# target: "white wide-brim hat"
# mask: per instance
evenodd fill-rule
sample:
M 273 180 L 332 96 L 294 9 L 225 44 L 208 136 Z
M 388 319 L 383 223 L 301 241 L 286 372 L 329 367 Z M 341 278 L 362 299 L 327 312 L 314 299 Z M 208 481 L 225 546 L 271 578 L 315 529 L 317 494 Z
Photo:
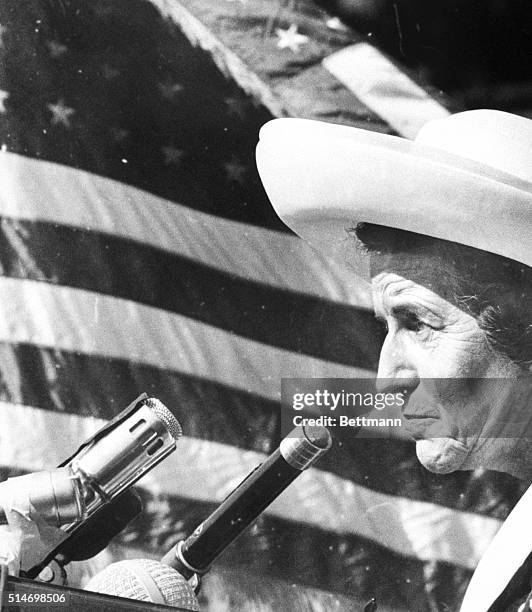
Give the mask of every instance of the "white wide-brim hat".
M 345 242 L 353 242 L 345 232 L 360 222 L 384 225 L 463 244 L 501 255 L 532 267 L 532 120 L 495 110 L 474 110 L 460 113 L 427 123 L 414 141 L 350 127 L 303 119 L 276 119 L 263 126 L 257 148 L 257 166 L 266 191 L 276 212 L 287 226 L 322 252 L 346 263 Z

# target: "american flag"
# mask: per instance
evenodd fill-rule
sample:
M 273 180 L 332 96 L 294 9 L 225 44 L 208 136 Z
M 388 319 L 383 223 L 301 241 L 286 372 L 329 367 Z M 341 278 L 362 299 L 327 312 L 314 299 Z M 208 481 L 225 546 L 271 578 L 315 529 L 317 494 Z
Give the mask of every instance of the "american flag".
M 253 160 L 259 127 L 271 116 L 218 71 L 207 53 L 190 45 L 178 27 L 147 0 L 3 0 L 0 6 L 0 377 L 0 464 L 2 477 L 54 466 L 142 391 L 161 399 L 175 414 L 186 432 L 175 453 L 141 483 L 146 512 L 120 537 L 114 554 L 160 557 L 175 541 L 192 530 L 280 440 L 279 386 L 282 376 L 367 377 L 374 373 L 383 334 L 371 313 L 367 289 L 355 277 L 341 272 L 287 231 L 274 214 L 261 188 Z M 522 491 L 515 480 L 485 472 L 432 476 L 418 464 L 412 444 L 403 438 L 375 439 L 342 438 L 319 464 L 291 486 L 241 539 L 224 554 L 206 581 L 202 601 L 206 610 L 354 610 L 375 595 L 382 610 L 456 610 L 473 567 Z

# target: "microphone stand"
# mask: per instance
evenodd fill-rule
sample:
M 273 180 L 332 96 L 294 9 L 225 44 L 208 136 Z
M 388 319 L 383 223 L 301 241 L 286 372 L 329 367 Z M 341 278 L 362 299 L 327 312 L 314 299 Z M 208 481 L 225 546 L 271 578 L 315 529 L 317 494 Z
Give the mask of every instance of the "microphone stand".
M 191 535 L 181 541 L 162 558 L 161 562 L 174 568 L 187 580 L 196 593 L 199 591 L 200 577 L 208 571 L 212 563 L 289 485 L 331 448 L 332 442 L 330 432 L 324 427 L 296 427 L 287 437 L 282 440 L 280 445 L 263 463 L 258 466 L 233 490 L 216 510 L 199 525 Z

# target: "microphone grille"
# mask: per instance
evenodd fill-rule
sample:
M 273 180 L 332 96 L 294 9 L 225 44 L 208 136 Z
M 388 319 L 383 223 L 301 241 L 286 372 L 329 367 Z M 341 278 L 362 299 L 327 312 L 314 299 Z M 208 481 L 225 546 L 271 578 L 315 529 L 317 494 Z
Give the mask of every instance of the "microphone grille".
M 159 400 L 155 398 L 148 398 L 144 402 L 165 425 L 167 430 L 176 442 L 182 435 L 182 428 L 179 422 L 166 406 Z
M 87 590 L 142 601 L 157 603 L 163 603 L 153 596 L 154 586 L 164 601 L 164 605 L 183 608 L 195 612 L 199 612 L 199 607 L 197 599 L 192 588 L 182 575 L 172 568 L 158 561 L 150 559 L 133 559 L 116 562 L 110 565 L 91 579 L 84 588 Z

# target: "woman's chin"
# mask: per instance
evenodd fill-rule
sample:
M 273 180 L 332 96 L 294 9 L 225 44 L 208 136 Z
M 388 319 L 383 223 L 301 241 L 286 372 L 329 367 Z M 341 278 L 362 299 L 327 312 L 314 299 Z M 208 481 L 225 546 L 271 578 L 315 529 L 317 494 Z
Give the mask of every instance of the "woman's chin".
M 429 438 L 416 441 L 416 453 L 419 460 L 429 471 L 439 474 L 446 474 L 461 469 L 466 469 L 461 466 L 463 466 L 469 454 L 468 448 L 462 443 L 453 438 Z

